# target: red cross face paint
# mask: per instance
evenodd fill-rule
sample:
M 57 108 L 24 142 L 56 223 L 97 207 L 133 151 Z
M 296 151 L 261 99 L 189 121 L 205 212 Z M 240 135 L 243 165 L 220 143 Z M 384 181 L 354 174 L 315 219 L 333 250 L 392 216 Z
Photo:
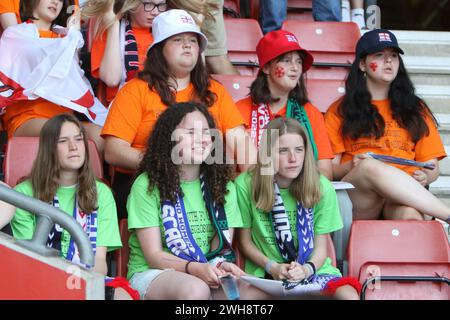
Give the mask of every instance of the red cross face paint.
M 275 72 L 275 76 L 279 78 L 281 78 L 285 76 L 285 69 L 282 67 L 278 66 L 277 68 L 276 66 Z
M 376 72 L 377 68 L 378 68 L 378 64 L 375 62 L 371 62 L 369 65 L 373 72 Z

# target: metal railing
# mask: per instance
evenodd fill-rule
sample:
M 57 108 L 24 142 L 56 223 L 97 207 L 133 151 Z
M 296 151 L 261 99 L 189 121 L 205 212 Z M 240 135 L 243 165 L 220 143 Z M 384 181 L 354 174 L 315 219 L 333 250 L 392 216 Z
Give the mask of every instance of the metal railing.
M 49 233 L 50 233 L 54 224 L 56 223 L 69 232 L 80 252 L 80 260 L 84 265 L 94 266 L 94 256 L 90 241 L 87 235 L 79 224 L 70 216 L 58 209 L 48 204 L 34 198 L 25 195 L 7 187 L 0 185 L 0 199 L 22 209 L 30 212 L 38 216 L 37 220 L 37 224 L 32 240 L 18 240 L 17 243 L 26 248 L 44 256 L 58 256 L 60 252 L 51 248 L 46 245 Z

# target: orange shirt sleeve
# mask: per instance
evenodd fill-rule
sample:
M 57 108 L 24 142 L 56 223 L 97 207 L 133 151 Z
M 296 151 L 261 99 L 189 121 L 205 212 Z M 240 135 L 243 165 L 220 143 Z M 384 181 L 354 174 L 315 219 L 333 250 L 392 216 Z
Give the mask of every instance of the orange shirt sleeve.
M 226 130 L 234 128 L 238 126 L 247 124 L 238 109 L 231 96 L 221 84 L 214 80 L 211 80 L 211 85 L 210 90 L 217 95 L 217 99 L 213 106 L 213 110 L 210 112 L 215 113 L 217 124 L 220 130 L 224 133 L 226 133 Z
M 314 106 L 310 103 L 308 103 L 304 106 L 306 111 L 306 112 L 311 124 L 312 129 L 314 138 L 318 151 L 318 160 L 326 159 L 330 159 L 334 158 L 334 154 L 330 142 L 322 113 Z
M 145 98 L 145 94 L 142 89 L 142 80 L 137 79 L 133 79 L 122 87 L 117 94 L 111 106 L 106 120 L 101 133 L 104 138 L 109 135 L 122 139 L 132 144 L 136 136 L 143 117 L 143 109 L 144 105 L 142 102 Z M 143 87 L 148 90 L 146 86 Z
M 251 123 L 252 102 L 252 101 L 251 97 L 246 97 L 246 98 L 239 100 L 236 104 L 237 107 L 243 118 L 246 123 L 245 125 L 247 129 L 248 129 Z
M 336 154 L 344 153 L 345 151 L 344 139 L 341 133 L 341 129 L 342 121 L 341 117 L 338 114 L 338 106 L 341 100 L 337 100 L 339 101 L 334 102 L 327 111 L 324 117 L 325 125 L 331 145 L 332 151 Z
M 19 23 L 21 22 L 20 15 L 20 0 L 1 0 L 0 3 L 0 14 L 11 13 L 15 14 L 18 22 Z
M 436 158 L 440 160 L 447 156 L 446 155 L 445 149 L 438 131 L 432 119 L 429 116 L 425 119 L 429 129 L 429 135 L 421 138 L 416 144 L 415 149 L 415 160 L 421 162 L 425 162 L 432 159 Z
M 91 73 L 95 78 L 99 78 L 99 71 L 104 53 L 106 45 L 106 32 L 102 36 L 102 37 L 95 39 L 92 44 L 91 53 Z

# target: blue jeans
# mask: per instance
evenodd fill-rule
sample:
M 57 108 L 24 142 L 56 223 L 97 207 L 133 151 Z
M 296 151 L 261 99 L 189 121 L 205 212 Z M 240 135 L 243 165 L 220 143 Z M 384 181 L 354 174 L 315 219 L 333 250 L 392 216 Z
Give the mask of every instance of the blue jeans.
M 260 16 L 262 28 L 263 33 L 265 34 L 271 31 L 281 29 L 282 24 L 287 18 L 287 0 L 260 0 Z
M 341 0 L 313 0 L 312 3 L 313 17 L 315 21 L 342 21 L 341 8 Z

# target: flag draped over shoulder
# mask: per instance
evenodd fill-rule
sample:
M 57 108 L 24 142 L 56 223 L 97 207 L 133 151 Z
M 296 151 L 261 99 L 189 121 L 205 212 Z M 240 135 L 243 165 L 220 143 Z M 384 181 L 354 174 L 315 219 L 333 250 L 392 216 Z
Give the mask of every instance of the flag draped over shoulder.
M 83 46 L 84 41 L 80 32 L 74 28 L 69 29 L 65 37 L 59 38 L 40 38 L 39 33 L 35 25 L 31 23 L 24 23 L 7 28 L 4 32 L 0 40 L 0 108 L 13 107 L 15 103 L 24 100 L 33 100 L 41 98 L 84 114 L 94 123 L 103 126 L 108 110 L 95 96 L 91 87 L 78 63 L 77 50 Z

